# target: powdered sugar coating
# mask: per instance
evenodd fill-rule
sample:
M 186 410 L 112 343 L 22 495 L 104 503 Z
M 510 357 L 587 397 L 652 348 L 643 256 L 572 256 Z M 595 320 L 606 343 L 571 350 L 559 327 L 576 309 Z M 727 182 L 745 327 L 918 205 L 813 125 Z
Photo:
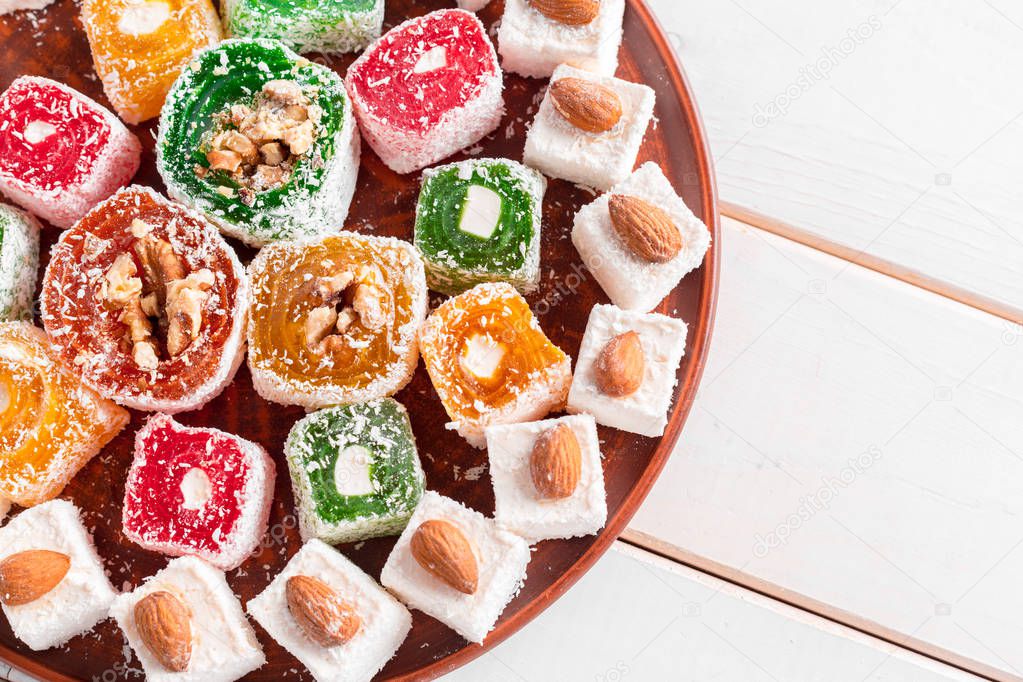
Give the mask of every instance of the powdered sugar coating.
M 0 205 L 0 320 L 24 318 L 31 314 L 32 298 L 35 288 L 38 271 L 39 241 L 40 224 L 30 215 L 7 205 Z
M 247 604 L 247 611 L 273 638 L 306 666 L 318 682 L 360 682 L 371 679 L 395 653 L 411 629 L 412 617 L 408 610 L 370 577 L 344 556 L 319 540 L 314 539 L 306 543 L 267 588 Z M 296 623 L 288 608 L 286 594 L 287 580 L 298 575 L 313 577 L 324 582 L 355 609 L 361 620 L 360 627 L 352 639 L 342 645 L 325 648 L 311 641 Z
M 549 78 L 560 64 L 568 64 L 604 76 L 614 76 L 618 63 L 618 52 L 622 40 L 625 0 L 601 0 L 597 17 L 585 25 L 573 26 L 561 23 L 545 16 L 529 5 L 528 0 L 506 0 L 498 38 L 503 68 L 507 71 L 534 78 Z
M 244 356 L 244 330 L 250 298 L 247 280 L 238 257 L 213 226 L 200 215 L 166 199 L 147 187 L 134 186 L 122 190 L 100 205 L 72 229 L 65 232 L 54 247 L 43 279 L 42 318 L 48 334 L 66 363 L 89 386 L 118 403 L 134 409 L 172 413 L 196 409 L 210 401 L 230 383 Z M 137 218 L 147 225 L 155 236 L 168 241 L 189 272 L 209 269 L 215 280 L 203 304 L 201 333 L 178 357 L 161 360 L 156 370 L 146 371 L 136 364 L 129 349 L 118 347 L 128 328 L 119 320 L 120 312 L 99 299 L 106 273 L 117 256 L 128 251 L 136 239 L 131 230 L 131 222 Z
M 52 590 L 36 600 L 19 606 L 3 605 L 3 611 L 15 635 L 34 650 L 42 650 L 61 645 L 71 638 L 92 629 L 97 623 L 107 618 L 110 606 L 116 595 L 107 577 L 90 535 L 83 525 L 77 507 L 64 500 L 54 500 L 22 512 L 0 530 L 0 559 L 28 550 L 47 550 L 65 554 L 71 560 L 68 572 Z
M 142 665 L 148 682 L 233 682 L 267 663 L 263 652 L 237 598 L 229 586 L 223 573 L 196 557 L 182 557 L 173 560 L 164 568 L 132 592 L 117 596 L 109 612 L 117 622 Z M 140 638 L 133 614 L 135 605 L 148 595 L 157 591 L 167 591 L 181 600 L 189 611 L 192 634 L 192 652 L 187 670 L 179 673 L 169 671 L 158 662 Z
M 129 181 L 139 167 L 141 146 L 137 138 L 108 110 L 84 95 L 58 82 L 36 76 L 21 76 L 0 97 L 0 192 L 30 212 L 60 228 L 68 228 L 95 206 Z
M 523 538 L 500 528 L 492 520 L 454 500 L 429 490 L 424 495 L 409 523 L 394 547 L 381 573 L 381 583 L 407 604 L 440 620 L 471 642 L 482 643 L 506 606 L 518 591 L 526 576 L 526 569 L 531 557 L 529 546 Z M 478 585 L 474 594 L 465 594 L 454 589 L 424 569 L 413 557 L 410 548 L 411 538 L 418 528 L 427 520 L 444 520 L 457 525 L 472 546 L 478 569 Z
M 346 82 L 363 136 L 385 164 L 397 173 L 409 173 L 432 164 L 474 143 L 498 127 L 503 114 L 503 78 L 494 48 L 482 24 L 472 13 L 453 9 L 438 11 L 412 19 L 394 28 L 368 49 L 349 69 Z M 436 49 L 444 50 L 444 64 L 438 68 L 416 72 L 425 55 Z
M 656 307 L 678 284 L 684 276 L 701 265 L 710 245 L 711 235 L 705 224 L 695 216 L 678 195 L 657 164 L 650 162 L 637 169 L 627 180 L 614 186 L 611 191 L 580 210 L 574 220 L 572 240 L 584 263 L 614 304 L 624 309 L 647 312 Z M 664 263 L 651 263 L 634 254 L 621 239 L 612 225 L 609 210 L 609 200 L 612 195 L 633 196 L 648 202 L 666 212 L 682 235 L 682 249 L 675 257 Z
M 233 570 L 254 551 L 266 529 L 274 490 L 275 466 L 263 446 L 219 430 L 183 427 L 168 415 L 152 416 L 135 438 L 135 457 L 126 482 L 122 521 L 126 537 L 146 549 L 172 556 L 194 555 L 222 570 Z M 210 486 L 197 508 L 186 491 L 186 478 L 198 470 Z

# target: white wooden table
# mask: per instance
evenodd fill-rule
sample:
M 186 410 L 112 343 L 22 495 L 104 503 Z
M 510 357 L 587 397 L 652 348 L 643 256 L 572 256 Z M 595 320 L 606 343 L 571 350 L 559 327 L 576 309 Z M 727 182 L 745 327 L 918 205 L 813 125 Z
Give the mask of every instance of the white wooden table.
M 1023 89 L 1017 86 L 1023 55 L 1023 3 L 1013 0 L 648 0 L 670 33 L 693 85 L 711 138 L 723 204 L 722 279 L 715 337 L 701 392 L 677 451 L 621 542 L 569 594 L 523 631 L 449 680 L 551 680 L 912 680 L 1023 679 L 1023 151 Z

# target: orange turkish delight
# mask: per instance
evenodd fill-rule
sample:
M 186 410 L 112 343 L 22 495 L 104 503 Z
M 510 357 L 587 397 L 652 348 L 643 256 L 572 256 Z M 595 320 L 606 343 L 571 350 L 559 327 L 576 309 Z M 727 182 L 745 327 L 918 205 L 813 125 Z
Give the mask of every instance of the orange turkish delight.
M 484 430 L 487 425 L 517 423 L 540 419 L 549 412 L 563 407 L 571 384 L 571 362 L 569 357 L 544 334 L 524 298 L 508 283 L 490 283 L 479 285 L 445 302 L 428 318 L 420 334 L 420 348 L 430 377 L 455 428 L 473 446 L 482 448 L 485 444 Z
M 105 93 L 119 115 L 129 123 L 134 124 L 158 116 L 168 92 L 183 67 L 196 51 L 214 45 L 222 39 L 222 31 L 218 15 L 210 0 L 85 0 L 82 7 L 82 18 L 92 51 L 95 68 L 103 83 Z
M 76 473 L 112 439 L 130 420 L 127 412 L 81 384 L 51 352 L 44 332 L 26 322 L 0 323 L 0 496 L 23 506 L 40 504 L 57 496 Z
M 345 233 L 310 242 L 283 242 L 264 247 L 248 268 L 253 298 L 248 335 L 248 361 L 255 389 L 266 399 L 283 404 L 296 404 L 311 408 L 364 402 L 394 394 L 408 383 L 418 362 L 417 332 L 427 312 L 427 294 L 424 266 L 413 245 L 395 239 Z

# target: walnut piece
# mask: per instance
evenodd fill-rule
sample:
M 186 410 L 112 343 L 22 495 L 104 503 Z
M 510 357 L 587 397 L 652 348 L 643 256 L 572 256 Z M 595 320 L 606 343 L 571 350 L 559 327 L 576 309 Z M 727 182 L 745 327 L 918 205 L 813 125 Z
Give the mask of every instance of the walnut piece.
M 173 357 L 180 355 L 200 335 L 202 319 L 202 307 L 214 282 L 213 273 L 206 268 L 188 275 L 185 279 L 172 281 L 167 286 L 166 316 L 168 321 L 167 336 L 167 351 Z
M 299 85 L 293 81 L 287 80 L 274 80 L 264 84 L 262 91 L 265 94 L 272 100 L 285 105 L 308 105 L 308 100 L 304 95 Z
M 364 266 L 355 270 L 344 269 L 316 278 L 312 284 L 312 294 L 324 304 L 311 310 L 305 322 L 305 336 L 308 348 L 322 355 L 330 354 L 341 345 L 343 336 L 357 320 L 366 328 L 372 330 L 378 329 L 386 324 L 386 313 L 384 308 L 385 294 L 374 269 Z
M 231 174 L 235 173 L 241 166 L 242 158 L 238 153 L 228 150 L 221 150 L 213 149 L 207 155 L 207 159 L 210 165 L 209 170 L 223 170 Z
M 106 272 L 101 290 L 101 298 L 113 308 L 122 308 L 131 300 L 140 296 L 142 291 L 142 281 L 137 276 L 137 268 L 131 254 L 123 253 L 118 255 L 114 262 Z
M 282 145 L 278 142 L 266 143 L 260 147 L 260 153 L 263 159 L 264 164 L 272 166 L 278 166 L 283 163 L 286 157 L 286 153 Z
M 136 227 L 135 223 L 145 224 L 137 220 L 133 224 L 133 232 L 140 235 L 133 248 L 134 255 L 121 252 L 108 269 L 101 284 L 100 299 L 111 308 L 120 310 L 119 321 L 127 327 L 126 337 L 131 346 L 133 360 L 140 369 L 147 371 L 157 370 L 160 360 L 160 342 L 157 332 L 164 334 L 163 344 L 170 359 L 179 356 L 200 334 L 202 322 L 202 307 L 215 281 L 213 273 L 206 268 L 186 275 L 186 264 L 174 251 L 170 243 Z M 140 277 L 136 263 L 136 257 L 143 270 Z
M 247 206 L 255 204 L 255 193 L 272 190 L 284 185 L 290 180 L 297 160 L 308 154 L 314 145 L 322 109 L 312 104 L 298 83 L 288 80 L 274 80 L 266 83 L 254 98 L 252 105 L 234 104 L 228 111 L 215 116 L 216 128 L 209 141 L 204 147 L 208 168 L 198 164 L 195 170 L 197 177 L 206 178 L 212 172 L 220 171 L 238 185 L 238 195 Z
M 129 328 L 128 335 L 129 340 L 132 344 L 132 353 L 134 361 L 139 368 L 148 371 L 156 370 L 159 362 L 156 347 L 152 339 L 152 325 L 142 309 L 140 299 L 136 297 L 129 300 L 123 308 L 119 320 Z
M 363 325 L 370 329 L 376 329 L 381 327 L 387 322 L 383 306 L 384 300 L 384 292 L 377 282 L 374 272 L 368 268 L 363 268 L 359 275 L 359 282 L 355 287 L 352 302 L 352 307 L 357 314 Z

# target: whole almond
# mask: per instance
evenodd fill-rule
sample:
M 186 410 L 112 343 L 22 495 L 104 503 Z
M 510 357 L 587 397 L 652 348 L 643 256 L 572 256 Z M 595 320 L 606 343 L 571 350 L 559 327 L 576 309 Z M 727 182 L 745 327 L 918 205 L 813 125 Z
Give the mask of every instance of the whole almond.
M 604 133 L 615 127 L 622 117 L 622 103 L 617 93 L 609 87 L 582 78 L 566 77 L 552 83 L 549 90 L 552 103 L 556 111 L 566 120 L 575 127 L 590 133 Z
M 601 392 L 612 397 L 626 397 L 636 392 L 642 383 L 645 370 L 645 355 L 639 335 L 634 330 L 619 335 L 610 340 L 601 351 L 594 365 L 595 380 L 598 388 Z
M 581 447 L 574 432 L 567 424 L 563 423 L 542 433 L 535 443 L 530 457 L 530 470 L 533 483 L 542 499 L 562 499 L 571 496 L 578 484 L 581 470 Z
M 427 571 L 456 590 L 465 594 L 474 594 L 478 585 L 478 565 L 470 543 L 462 531 L 452 523 L 441 519 L 435 519 L 424 522 L 415 530 L 410 542 L 410 550 L 416 561 Z
M 172 672 L 185 672 L 188 668 L 192 652 L 191 617 L 187 606 L 175 595 L 166 591 L 154 591 L 135 604 L 134 611 L 135 626 L 142 641 L 151 653 L 163 667 Z
M 354 607 L 340 597 L 335 590 L 321 580 L 311 576 L 295 575 L 288 579 L 286 585 L 286 599 L 289 610 L 295 620 L 306 635 L 322 647 L 331 647 L 341 645 L 351 640 L 361 627 L 361 620 Z
M 529 4 L 535 9 L 549 19 L 571 26 L 579 26 L 589 24 L 598 16 L 600 8 L 600 0 L 529 0 Z
M 34 601 L 48 593 L 58 585 L 70 569 L 70 557 L 63 553 L 47 550 L 36 549 L 23 551 L 6 557 L 0 564 L 0 602 L 8 606 L 20 606 Z
M 634 254 L 647 262 L 662 263 L 669 261 L 676 257 L 681 250 L 683 245 L 680 231 L 667 213 L 658 207 L 638 197 L 615 194 L 609 198 L 609 208 L 612 226 L 619 237 Z

